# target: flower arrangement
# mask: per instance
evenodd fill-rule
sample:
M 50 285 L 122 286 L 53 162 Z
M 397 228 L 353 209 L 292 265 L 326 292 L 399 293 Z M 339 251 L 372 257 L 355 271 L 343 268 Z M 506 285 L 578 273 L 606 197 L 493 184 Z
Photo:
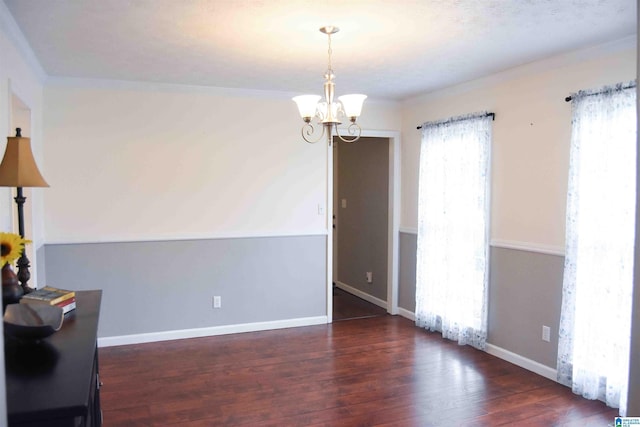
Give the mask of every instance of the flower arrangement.
M 0 268 L 5 266 L 7 263 L 11 264 L 20 257 L 24 248 L 25 244 L 31 243 L 31 241 L 23 238 L 19 234 L 0 232 Z

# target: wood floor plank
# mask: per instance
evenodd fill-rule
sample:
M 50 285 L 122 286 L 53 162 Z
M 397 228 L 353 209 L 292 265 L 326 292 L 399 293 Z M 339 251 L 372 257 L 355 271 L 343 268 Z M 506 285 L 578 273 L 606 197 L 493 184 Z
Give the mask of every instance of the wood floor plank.
M 337 321 L 386 315 L 386 309 L 378 306 L 349 293 L 335 286 L 333 288 L 333 322 Z
M 308 327 L 161 342 L 99 349 L 102 381 L 101 397 L 105 426 L 385 426 L 498 425 L 512 423 L 532 426 L 610 424 L 617 411 L 597 401 L 589 401 L 573 394 L 568 388 L 480 351 L 442 339 L 440 335 L 422 330 L 406 319 L 389 315 Z

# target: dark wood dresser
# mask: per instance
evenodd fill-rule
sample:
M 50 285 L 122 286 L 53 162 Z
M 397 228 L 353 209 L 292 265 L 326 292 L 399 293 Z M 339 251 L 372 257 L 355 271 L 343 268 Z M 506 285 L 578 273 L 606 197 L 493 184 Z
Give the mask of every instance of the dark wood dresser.
M 61 427 L 100 426 L 102 422 L 99 391 L 100 385 L 98 369 L 97 330 L 102 291 L 76 291 L 77 308 L 66 315 L 62 328 L 56 333 L 36 344 L 19 343 L 5 336 L 5 353 L 7 408 L 9 426 L 36 426 Z

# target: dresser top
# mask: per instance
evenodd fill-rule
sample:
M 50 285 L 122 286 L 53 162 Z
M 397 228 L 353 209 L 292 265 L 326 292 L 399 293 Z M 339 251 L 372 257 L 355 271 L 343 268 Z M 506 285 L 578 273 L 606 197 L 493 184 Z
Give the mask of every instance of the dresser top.
M 97 331 L 102 290 L 94 291 L 76 291 L 76 300 L 77 308 L 66 314 L 62 328 L 54 334 L 35 344 L 24 344 L 5 336 L 6 392 L 8 418 L 10 422 L 49 419 L 64 417 L 82 416 L 86 414 L 90 397 L 93 371 L 96 354 Z

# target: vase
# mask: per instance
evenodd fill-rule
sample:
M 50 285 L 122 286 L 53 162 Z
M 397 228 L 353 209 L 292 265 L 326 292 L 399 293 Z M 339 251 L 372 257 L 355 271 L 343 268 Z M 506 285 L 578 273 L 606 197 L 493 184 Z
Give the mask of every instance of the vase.
M 24 292 L 19 283 L 16 273 L 12 270 L 11 265 L 7 263 L 2 268 L 2 290 L 3 312 L 8 304 L 18 303 Z

